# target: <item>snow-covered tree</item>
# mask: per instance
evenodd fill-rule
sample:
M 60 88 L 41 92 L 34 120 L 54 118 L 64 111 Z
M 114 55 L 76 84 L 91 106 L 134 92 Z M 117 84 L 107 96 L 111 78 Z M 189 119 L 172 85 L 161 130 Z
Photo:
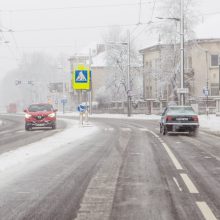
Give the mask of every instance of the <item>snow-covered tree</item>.
M 105 93 L 111 96 L 106 99 L 113 101 L 122 101 L 126 100 L 127 96 L 128 86 L 128 76 L 127 78 L 128 72 L 128 39 L 127 32 L 117 27 L 109 30 L 105 35 L 104 39 L 106 46 L 106 62 L 108 67 L 109 73 L 106 81 L 105 88 L 109 92 Z M 133 97 L 134 98 L 140 97 L 140 95 L 142 92 L 142 84 L 143 86 L 142 79 L 141 70 L 140 65 L 141 67 L 141 61 L 139 56 L 137 52 L 134 47 L 134 43 L 130 41 L 130 84 Z
M 158 88 L 159 87 L 161 92 L 160 96 L 162 96 L 168 92 L 170 97 L 162 97 L 177 101 L 178 99 L 177 92 L 177 88 L 180 87 L 180 0 L 176 1 L 170 0 L 165 0 L 160 2 L 159 7 L 159 16 L 158 16 L 161 20 L 157 22 L 152 26 L 152 30 L 156 31 L 159 35 L 159 42 L 163 47 L 161 45 L 160 56 L 160 63 L 159 76 L 154 76 L 159 78 Z M 194 9 L 195 4 L 196 0 L 188 0 L 184 2 L 184 35 L 185 41 L 195 38 L 193 30 L 194 26 L 197 21 Z M 185 80 L 189 82 L 189 77 L 192 77 L 192 74 L 185 73 Z M 185 47 L 185 57 L 189 56 L 188 55 L 187 47 Z

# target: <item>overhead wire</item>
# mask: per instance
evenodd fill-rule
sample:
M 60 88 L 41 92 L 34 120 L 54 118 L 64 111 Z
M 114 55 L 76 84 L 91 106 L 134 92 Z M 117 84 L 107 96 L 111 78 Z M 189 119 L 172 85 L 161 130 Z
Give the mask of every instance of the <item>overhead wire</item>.
M 79 6 L 71 6 L 65 7 L 43 8 L 35 8 L 19 9 L 3 10 L 0 12 L 10 12 L 14 13 L 21 12 L 26 12 L 41 11 L 58 10 L 67 10 L 78 9 L 95 8 L 112 7 L 130 6 L 139 5 L 139 2 L 135 2 L 137 3 L 132 3 L 110 4 L 91 5 Z M 146 4 L 151 3 L 150 1 L 144 1 L 143 4 Z
M 13 51 L 13 49 L 7 44 L 9 43 L 7 43 L 5 44 L 8 49 L 10 53 L 14 59 L 15 60 L 17 61 L 18 59 L 16 55 L 15 51 Z M 6 43 L 7 41 L 4 33 L 1 31 L 2 35 L 2 39 L 5 40 Z
M 146 28 L 145 26 L 138 34 L 136 34 L 131 40 L 132 43 L 136 38 L 140 36 L 142 32 L 144 32 L 148 27 L 149 29 L 149 24 L 153 23 L 152 20 L 153 20 L 153 16 L 155 11 L 156 3 L 157 0 L 154 0 L 153 5 L 151 16 L 149 22 L 145 23 L 146 24 Z
M 31 29 L 22 29 L 18 30 L 20 29 L 15 30 L 17 29 L 11 30 L 2 30 L 2 32 L 9 32 L 13 31 L 14 33 L 29 32 L 35 32 L 52 31 L 64 31 L 79 29 L 97 29 L 102 28 L 117 27 L 134 26 L 137 24 L 133 23 L 129 23 L 131 24 L 126 24 L 104 25 L 88 26 L 82 26 L 68 27 L 52 28 L 47 28 Z M 145 24 L 147 23 L 142 23 Z

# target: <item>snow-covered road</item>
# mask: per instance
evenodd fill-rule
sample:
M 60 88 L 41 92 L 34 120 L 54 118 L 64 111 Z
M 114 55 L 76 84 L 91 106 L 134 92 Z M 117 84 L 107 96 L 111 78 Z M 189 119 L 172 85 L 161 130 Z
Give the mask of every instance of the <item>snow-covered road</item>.
M 42 140 L 19 148 L 15 150 L 4 153 L 0 155 L 0 172 L 2 172 L 8 169 L 9 168 L 21 165 L 27 164 L 32 160 L 52 152 L 56 150 L 57 149 L 61 148 L 71 142 L 71 143 L 78 140 L 82 139 L 91 135 L 99 129 L 94 125 L 90 124 L 83 126 L 84 127 L 80 126 L 79 125 L 78 121 L 65 119 L 60 119 L 66 121 L 67 124 L 68 122 L 68 128 L 63 131 L 56 134 L 50 137 L 42 139 Z

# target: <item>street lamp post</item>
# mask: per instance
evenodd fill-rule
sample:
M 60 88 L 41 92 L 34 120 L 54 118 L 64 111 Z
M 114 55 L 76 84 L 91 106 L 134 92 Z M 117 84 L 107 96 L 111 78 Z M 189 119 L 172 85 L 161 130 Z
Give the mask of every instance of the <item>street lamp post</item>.
M 180 63 L 181 67 L 180 72 L 180 105 L 184 105 L 185 103 L 185 91 L 186 93 L 184 86 L 184 0 L 180 0 L 180 18 L 170 17 L 165 18 L 161 17 L 155 17 L 158 19 L 165 19 L 179 21 L 180 23 L 180 56 Z
M 127 48 L 127 55 L 128 63 L 127 78 L 127 97 L 128 101 L 127 99 L 128 111 L 128 117 L 132 116 L 131 115 L 131 92 L 130 77 L 130 31 L 127 32 L 128 37 Z
M 180 95 L 180 101 L 181 105 L 184 105 L 185 99 L 183 91 L 184 87 L 184 0 L 181 0 L 181 14 L 180 23 L 180 27 L 181 31 L 180 29 L 181 45 L 181 49 L 180 47 L 181 53 L 181 86 L 180 90 L 181 88 Z

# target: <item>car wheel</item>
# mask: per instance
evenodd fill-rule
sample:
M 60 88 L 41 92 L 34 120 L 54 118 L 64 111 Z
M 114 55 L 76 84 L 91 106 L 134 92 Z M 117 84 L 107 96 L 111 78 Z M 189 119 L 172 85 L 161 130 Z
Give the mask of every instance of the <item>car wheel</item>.
M 160 123 L 160 135 L 162 132 L 162 127 Z
M 25 126 L 25 130 L 28 131 L 32 130 L 31 129 L 31 127 L 29 126 Z
M 167 129 L 166 126 L 163 126 L 162 133 L 164 135 L 168 134 L 167 133 Z
M 53 124 L 52 127 L 53 130 L 57 129 L 56 128 L 56 124 Z

